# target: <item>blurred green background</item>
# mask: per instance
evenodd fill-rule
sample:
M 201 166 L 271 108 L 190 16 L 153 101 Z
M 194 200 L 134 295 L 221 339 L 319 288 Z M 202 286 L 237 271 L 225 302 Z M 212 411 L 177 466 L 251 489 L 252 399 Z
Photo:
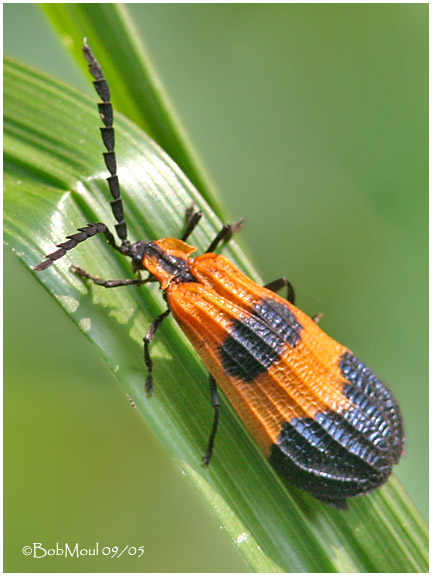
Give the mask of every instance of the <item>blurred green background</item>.
M 136 4 L 129 7 L 174 106 L 215 183 L 232 218 L 246 217 L 242 241 L 266 282 L 285 274 L 296 287 L 298 305 L 309 314 L 324 312 L 323 329 L 350 348 L 390 385 L 401 405 L 406 424 L 407 454 L 395 472 L 425 517 L 427 513 L 428 461 L 427 399 L 428 301 L 427 268 L 428 156 L 428 8 L 426 4 L 313 5 L 152 5 Z M 6 252 L 4 281 L 5 315 L 5 485 L 4 571 L 221 572 L 248 571 L 226 536 L 128 402 L 114 378 L 83 337 L 25 269 Z M 5 4 L 4 9 L 4 52 L 92 94 L 91 88 L 34 4 Z M 48 544 L 69 543 L 146 546 L 142 559 L 83 559 L 78 562 L 54 558 L 36 561 L 21 555 L 22 547 L 36 541 Z

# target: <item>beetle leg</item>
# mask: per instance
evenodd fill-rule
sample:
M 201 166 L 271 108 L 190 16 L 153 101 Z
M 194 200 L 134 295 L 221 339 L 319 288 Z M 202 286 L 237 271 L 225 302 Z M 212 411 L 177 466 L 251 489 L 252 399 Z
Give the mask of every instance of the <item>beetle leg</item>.
M 193 204 L 186 210 L 186 225 L 184 233 L 181 238 L 182 241 L 186 241 L 198 224 L 202 216 L 202 212 L 197 208 L 195 204 Z
M 89 274 L 89 273 L 77 266 L 71 266 L 70 270 L 74 273 L 81 277 L 91 280 L 94 284 L 108 288 L 113 288 L 123 286 L 137 285 L 141 285 L 151 281 L 149 278 L 141 279 L 142 278 L 129 279 L 121 279 L 105 280 L 97 276 Z
M 145 364 L 148 370 L 147 377 L 145 385 L 145 390 L 149 397 L 151 396 L 153 391 L 153 362 L 150 355 L 149 350 L 149 345 L 152 341 L 154 337 L 156 332 L 160 326 L 163 320 L 168 316 L 170 312 L 169 308 L 155 319 L 150 326 L 143 340 L 144 342 L 144 356 Z
M 208 443 L 206 452 L 203 458 L 203 464 L 207 466 L 209 465 L 212 455 L 214 446 L 214 442 L 218 426 L 219 418 L 219 412 L 220 402 L 217 388 L 217 384 L 215 380 L 212 375 L 209 375 L 210 395 L 212 404 L 214 411 L 214 419 L 212 428 Z
M 244 224 L 244 219 L 242 218 L 236 222 L 232 224 L 227 224 L 223 226 L 210 245 L 206 251 L 206 252 L 214 252 L 220 244 L 224 241 L 229 241 L 233 235 L 241 230 Z
M 274 292 L 277 292 L 283 288 L 287 286 L 287 301 L 294 305 L 295 299 L 295 292 L 293 286 L 290 281 L 288 281 L 285 277 L 281 277 L 265 285 L 264 287 Z

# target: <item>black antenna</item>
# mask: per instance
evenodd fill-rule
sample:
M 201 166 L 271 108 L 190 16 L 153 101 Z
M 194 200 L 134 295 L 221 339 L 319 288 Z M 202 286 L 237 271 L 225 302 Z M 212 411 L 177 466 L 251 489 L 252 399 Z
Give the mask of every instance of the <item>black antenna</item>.
M 48 258 L 33 268 L 36 271 L 41 271 L 47 269 L 55 261 L 63 257 L 68 251 L 73 249 L 80 243 L 99 233 L 103 233 L 105 236 L 108 242 L 113 248 L 118 249 L 113 236 L 104 223 L 95 223 L 93 224 L 89 224 L 85 227 L 79 228 L 77 233 L 65 237 L 69 240 L 58 245 L 59 250 L 49 254 L 45 257 Z
M 123 253 L 127 253 L 130 246 L 127 236 L 127 229 L 123 211 L 119 182 L 117 174 L 117 164 L 114 149 L 115 141 L 113 123 L 113 110 L 110 100 L 110 91 L 101 68 L 84 38 L 83 53 L 89 65 L 90 72 L 95 79 L 93 83 L 102 102 L 98 103 L 99 112 L 104 125 L 101 129 L 102 139 L 107 151 L 103 154 L 106 166 L 110 173 L 107 180 L 113 199 L 111 203 L 112 211 L 117 223 L 115 227 L 118 236 L 121 241 L 121 247 L 116 245 L 114 238 L 106 225 L 102 223 L 91 223 L 84 227 L 78 229 L 77 233 L 67 236 L 67 241 L 56 246 L 60 249 L 47 255 L 46 259 L 33 269 L 40 272 L 51 266 L 53 262 L 63 257 L 67 252 L 96 234 L 103 233 L 109 244 L 117 250 Z
M 120 187 L 117 172 L 117 165 L 114 148 L 115 146 L 115 138 L 113 124 L 113 109 L 110 100 L 110 92 L 108 84 L 104 77 L 103 72 L 99 64 L 88 45 L 86 39 L 84 39 L 83 48 L 83 54 L 89 66 L 89 70 L 94 79 L 93 84 L 97 93 L 102 101 L 98 105 L 99 113 L 104 125 L 101 129 L 102 140 L 108 152 L 103 153 L 106 166 L 110 173 L 110 175 L 107 180 L 113 199 L 110 203 L 111 205 L 113 214 L 117 222 L 115 226 L 117 234 L 123 245 L 129 244 L 127 237 L 127 229 L 124 217 L 123 206 L 121 198 Z

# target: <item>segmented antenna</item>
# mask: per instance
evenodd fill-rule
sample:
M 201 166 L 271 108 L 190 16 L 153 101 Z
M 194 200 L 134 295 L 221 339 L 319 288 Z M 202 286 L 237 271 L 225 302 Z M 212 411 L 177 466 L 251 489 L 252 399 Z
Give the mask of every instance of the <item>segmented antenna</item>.
M 34 267 L 35 272 L 44 270 L 53 264 L 53 262 L 61 258 L 70 250 L 76 247 L 78 244 L 99 233 L 103 233 L 110 245 L 117 249 L 118 249 L 113 236 L 104 223 L 94 223 L 78 229 L 78 232 L 65 237 L 69 240 L 58 245 L 59 250 L 47 255 L 45 261 Z
M 124 218 L 124 214 L 117 171 L 117 164 L 114 150 L 115 144 L 115 138 L 113 124 L 113 109 L 110 100 L 110 92 L 108 84 L 104 77 L 103 72 L 98 62 L 94 56 L 85 39 L 84 38 L 83 49 L 83 54 L 89 66 L 89 70 L 94 79 L 93 84 L 97 93 L 102 101 L 98 105 L 99 113 L 104 126 L 100 128 L 103 142 L 108 152 L 103 153 L 105 164 L 110 174 L 107 180 L 113 199 L 110 203 L 114 217 L 118 223 L 115 226 L 117 234 L 123 245 L 129 244 L 127 237 L 127 227 Z

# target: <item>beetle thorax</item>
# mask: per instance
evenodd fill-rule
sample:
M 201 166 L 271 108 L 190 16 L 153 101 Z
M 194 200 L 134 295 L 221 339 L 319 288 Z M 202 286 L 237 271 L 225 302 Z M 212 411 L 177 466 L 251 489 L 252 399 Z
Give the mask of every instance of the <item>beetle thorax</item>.
M 166 290 L 171 282 L 193 282 L 197 281 L 190 272 L 189 261 L 190 254 L 194 252 L 196 248 L 180 240 L 171 238 L 165 238 L 154 242 L 150 242 L 146 244 L 142 260 L 142 266 L 152 274 L 160 283 L 162 290 Z

